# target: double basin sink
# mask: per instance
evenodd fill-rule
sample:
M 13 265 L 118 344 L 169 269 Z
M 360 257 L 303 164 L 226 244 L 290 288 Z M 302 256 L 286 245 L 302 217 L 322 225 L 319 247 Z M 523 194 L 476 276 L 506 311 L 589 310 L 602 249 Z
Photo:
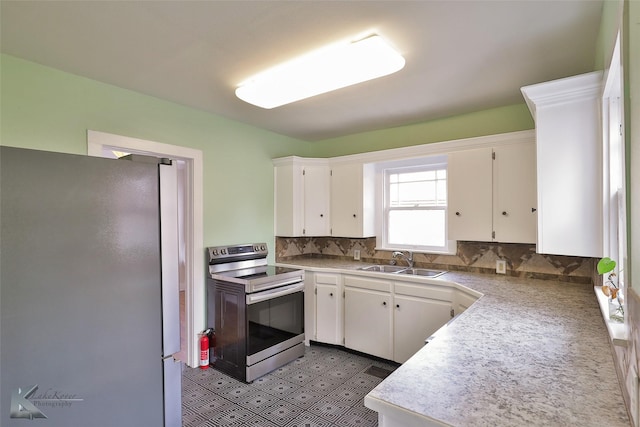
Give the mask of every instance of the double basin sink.
M 396 274 L 403 274 L 427 277 L 435 278 L 445 273 L 445 271 L 434 270 L 422 268 L 413 268 L 400 266 L 388 265 L 371 265 L 373 266 L 362 267 L 357 270 L 363 271 L 376 272 Z

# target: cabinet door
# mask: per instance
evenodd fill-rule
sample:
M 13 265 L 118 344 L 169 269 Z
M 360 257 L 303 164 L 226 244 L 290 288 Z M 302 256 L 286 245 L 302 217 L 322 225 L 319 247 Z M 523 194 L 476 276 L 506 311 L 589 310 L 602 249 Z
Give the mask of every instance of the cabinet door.
M 298 237 L 303 235 L 303 201 L 302 197 L 303 193 L 302 168 L 298 165 L 294 164 L 285 164 L 274 167 L 274 181 L 275 233 L 277 236 L 292 237 Z
M 339 322 L 339 310 L 342 299 L 338 292 L 337 285 L 317 284 L 316 287 L 316 341 L 331 344 L 342 344 L 341 322 Z
M 432 300 L 410 296 L 396 295 L 394 299 L 394 360 L 402 364 L 406 361 L 424 346 L 426 339 L 450 320 L 451 302 Z
M 521 89 L 534 118 L 536 126 L 538 218 L 537 253 L 600 258 L 603 254 L 603 207 L 606 202 L 602 195 L 603 176 L 602 171 L 603 157 L 600 102 L 601 98 L 602 72 L 595 72 L 524 87 Z
M 344 314 L 345 330 L 345 347 L 390 360 L 393 356 L 391 331 L 392 319 L 391 294 L 387 293 L 354 288 L 345 287 Z
M 361 169 L 353 165 L 337 165 L 332 167 L 331 186 L 331 197 L 332 221 L 331 230 L 333 236 L 346 237 L 354 237 L 358 232 L 361 227 L 362 211 L 361 206 L 362 182 Z
M 482 241 L 492 241 L 492 148 L 483 148 L 450 153 L 448 162 L 448 239 L 455 240 Z
M 330 191 L 330 170 L 328 166 L 307 165 L 304 168 L 303 176 L 304 180 L 304 227 L 303 234 L 306 236 L 328 236 L 330 233 L 330 211 L 329 207 Z
M 372 165 L 354 164 L 341 164 L 331 166 L 331 235 L 338 237 L 351 237 L 355 238 L 370 237 L 375 235 L 374 206 L 375 191 L 374 184 L 374 169 Z
M 536 181 L 535 160 L 536 152 L 534 143 L 526 143 L 495 148 L 494 173 L 494 219 L 495 241 L 510 243 L 536 243 L 536 225 L 537 221 L 536 210 Z

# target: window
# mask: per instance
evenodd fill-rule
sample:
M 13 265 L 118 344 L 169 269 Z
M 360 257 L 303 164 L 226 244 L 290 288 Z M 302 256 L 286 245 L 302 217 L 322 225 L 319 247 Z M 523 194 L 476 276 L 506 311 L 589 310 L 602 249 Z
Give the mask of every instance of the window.
M 447 237 L 447 166 L 445 157 L 438 156 L 431 158 L 423 159 L 419 162 L 414 161 L 409 164 L 401 162 L 390 163 L 383 166 L 383 187 L 382 240 L 379 245 L 386 249 L 405 249 L 429 252 L 450 252 Z
M 604 89 L 602 104 L 603 110 L 603 127 L 605 131 L 603 135 L 604 149 L 604 161 L 603 165 L 604 175 L 604 193 L 605 199 L 604 226 L 605 235 L 604 244 L 604 254 L 617 261 L 617 278 L 620 289 L 625 288 L 626 276 L 625 270 L 627 258 L 627 232 L 626 171 L 624 127 L 623 75 L 622 59 L 620 49 L 620 35 L 618 34 Z

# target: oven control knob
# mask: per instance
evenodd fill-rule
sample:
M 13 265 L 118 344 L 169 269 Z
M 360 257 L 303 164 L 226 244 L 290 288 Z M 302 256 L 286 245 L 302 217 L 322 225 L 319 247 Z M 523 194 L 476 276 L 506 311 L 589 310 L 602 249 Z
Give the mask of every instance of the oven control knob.
M 228 252 L 227 251 L 226 249 L 221 249 L 221 254 L 224 255 Z
M 262 251 L 266 250 L 266 249 L 265 245 L 261 245 L 260 247 L 260 251 L 261 249 Z
M 216 249 L 213 250 L 213 255 L 216 256 L 218 255 L 218 250 Z

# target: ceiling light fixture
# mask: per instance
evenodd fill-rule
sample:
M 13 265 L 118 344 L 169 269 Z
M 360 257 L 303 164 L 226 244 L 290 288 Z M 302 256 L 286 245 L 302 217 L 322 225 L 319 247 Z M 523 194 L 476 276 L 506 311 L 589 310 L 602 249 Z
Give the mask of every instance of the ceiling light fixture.
M 273 108 L 324 93 L 387 75 L 398 71 L 404 67 L 405 59 L 379 35 L 372 35 L 363 39 L 353 42 L 334 44 L 281 64 L 254 76 L 241 84 L 235 91 L 237 97 L 248 103 L 267 109 Z

